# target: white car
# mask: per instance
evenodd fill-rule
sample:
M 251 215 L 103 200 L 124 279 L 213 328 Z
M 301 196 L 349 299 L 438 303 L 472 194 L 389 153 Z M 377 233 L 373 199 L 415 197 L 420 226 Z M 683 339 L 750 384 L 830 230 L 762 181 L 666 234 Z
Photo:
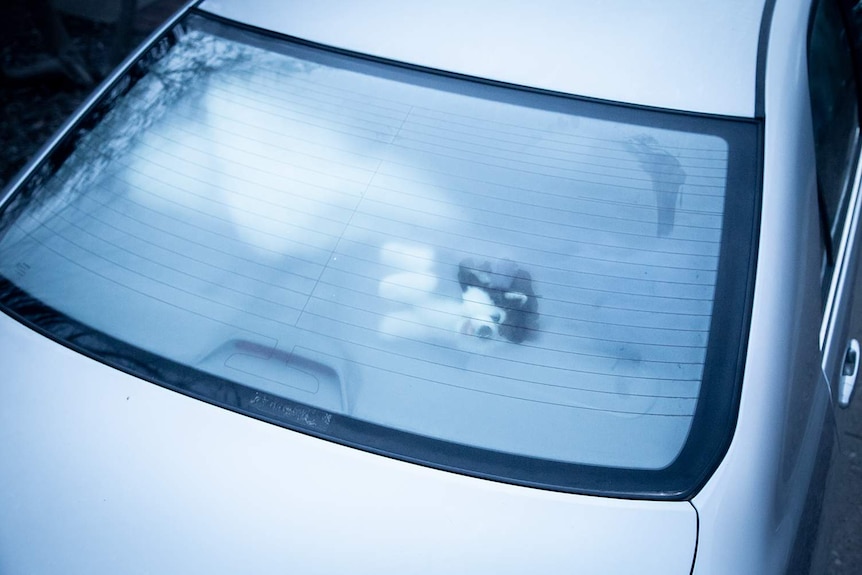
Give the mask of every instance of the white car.
M 850 401 L 860 358 L 848 315 L 858 260 L 860 32 L 855 12 L 844 1 L 584 2 L 207 0 L 189 4 L 120 67 L 0 196 L 0 568 L 2 574 L 237 573 L 544 573 L 772 575 L 817 569 L 819 514 L 834 435 L 834 409 Z

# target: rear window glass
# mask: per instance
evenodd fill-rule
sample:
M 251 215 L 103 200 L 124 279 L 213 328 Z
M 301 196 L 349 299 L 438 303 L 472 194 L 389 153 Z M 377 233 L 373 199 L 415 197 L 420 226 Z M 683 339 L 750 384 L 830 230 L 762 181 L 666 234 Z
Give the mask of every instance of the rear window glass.
M 659 470 L 672 468 L 693 436 L 708 385 L 731 397 L 735 365 L 711 368 L 709 362 L 737 360 L 744 314 L 741 297 L 721 295 L 745 288 L 755 191 L 753 124 L 618 107 L 484 83 L 359 58 L 252 33 L 194 17 L 161 42 L 102 102 L 7 203 L 0 224 L 0 264 L 7 308 L 39 325 L 39 318 L 14 302 L 36 302 L 104 342 L 85 351 L 109 363 L 121 353 L 104 351 L 107 344 L 140 353 L 143 376 L 268 420 L 375 451 L 505 479 L 577 489 L 578 469 Z M 193 385 L 162 375 L 171 369 L 195 374 Z M 727 227 L 741 224 L 740 238 L 728 248 Z M 714 407 L 726 416 L 731 401 L 722 399 Z M 735 249 L 737 263 L 727 264 L 726 251 Z M 54 336 L 87 349 L 67 335 Z

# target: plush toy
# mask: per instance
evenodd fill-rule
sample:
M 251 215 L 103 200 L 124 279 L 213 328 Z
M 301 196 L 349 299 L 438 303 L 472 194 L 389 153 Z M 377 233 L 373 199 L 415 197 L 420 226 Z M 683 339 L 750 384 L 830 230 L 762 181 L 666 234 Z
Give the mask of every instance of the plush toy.
M 379 329 L 386 335 L 415 338 L 442 337 L 457 334 L 485 339 L 497 338 L 520 343 L 534 334 L 537 326 L 537 298 L 533 290 L 531 275 L 510 260 L 480 261 L 465 258 L 459 265 L 457 278 L 460 289 L 460 297 L 443 293 L 440 289 L 440 278 L 433 272 L 434 254 L 430 248 L 387 244 L 382 251 L 382 262 L 403 271 L 389 275 L 382 280 L 379 287 L 379 296 L 398 303 L 398 309 L 384 316 Z

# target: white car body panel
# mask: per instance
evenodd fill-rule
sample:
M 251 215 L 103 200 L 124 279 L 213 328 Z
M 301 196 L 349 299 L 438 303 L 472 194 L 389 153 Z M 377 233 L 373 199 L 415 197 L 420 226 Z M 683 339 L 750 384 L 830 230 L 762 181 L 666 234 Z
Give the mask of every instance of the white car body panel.
M 821 319 L 820 270 L 821 250 L 805 43 L 798 41 L 807 35 L 808 14 L 792 2 L 778 2 L 773 17 L 765 79 L 765 129 L 764 182 L 759 251 L 749 343 L 735 437 L 719 468 L 692 502 L 699 514 L 699 540 L 694 575 L 715 575 L 727 573 L 756 573 L 764 575 L 784 573 L 792 554 L 823 434 L 832 434 L 827 414 L 830 409 L 830 392 L 822 366 L 818 337 Z M 789 361 L 776 361 L 775 347 L 788 350 Z M 788 278 L 807 278 L 806 283 Z
M 754 112 L 757 55 L 763 0 L 738 0 L 719 2 L 664 1 L 660 3 L 631 1 L 610 3 L 553 0 L 537 3 L 480 1 L 462 2 L 450 0 L 424 3 L 377 0 L 360 2 L 259 0 L 252 11 L 245 3 L 220 0 L 206 0 L 200 7 L 217 15 L 322 44 L 417 65 L 526 86 L 634 104 L 725 115 L 752 117 Z M 516 39 L 530 38 L 529 44 Z
M 5 573 L 270 573 L 516 573 L 561 572 L 717 575 L 727 573 L 781 574 L 791 554 L 830 398 L 817 337 L 820 325 L 820 252 L 804 39 L 809 19 L 796 2 L 776 2 L 765 76 L 765 171 L 757 278 L 742 393 L 734 439 L 716 472 L 691 502 L 628 501 L 551 492 L 461 476 L 362 452 L 242 416 L 135 378 L 69 350 L 0 313 L 0 345 L 4 399 L 0 406 L 0 510 L 0 572 Z M 558 16 L 535 18 L 539 8 L 496 3 L 298 2 L 257 1 L 253 11 L 245 3 L 207 0 L 200 7 L 214 14 L 327 45 L 493 80 L 633 104 L 743 117 L 755 116 L 757 52 L 764 1 L 648 4 L 577 6 L 564 2 L 546 3 Z M 517 35 L 541 39 L 528 48 L 500 40 Z M 792 362 L 776 362 L 775 348 L 794 351 Z M 561 51 L 584 55 L 560 63 Z M 802 286 L 785 280 L 799 276 L 812 280 Z
M 85 574 L 146 573 L 535 573 L 572 572 L 600 573 L 689 574 L 696 540 L 696 514 L 688 502 L 634 502 L 550 492 L 460 476 L 370 454 L 297 433 L 204 403 L 119 372 L 46 339 L 5 315 L 0 315 L 0 362 L 4 367 L 4 400 L 0 405 L 0 458 L 4 463 L 0 493 L 0 572 Z

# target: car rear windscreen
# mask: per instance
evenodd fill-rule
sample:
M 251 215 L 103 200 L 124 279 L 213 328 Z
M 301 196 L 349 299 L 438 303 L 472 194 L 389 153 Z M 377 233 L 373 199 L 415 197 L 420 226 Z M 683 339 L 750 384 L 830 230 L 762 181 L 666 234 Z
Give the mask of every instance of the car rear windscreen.
M 0 225 L 0 263 L 6 308 L 98 359 L 253 416 L 376 452 L 504 480 L 576 490 L 591 476 L 645 478 L 697 459 L 729 431 L 706 428 L 730 413 L 744 327 L 756 187 L 756 126 L 749 123 L 625 107 L 490 83 L 360 57 L 244 30 L 196 16 L 186 20 L 113 86 L 6 202 Z M 57 330 L 28 310 L 37 304 L 66 322 Z M 137 362 L 116 360 L 132 352 Z

